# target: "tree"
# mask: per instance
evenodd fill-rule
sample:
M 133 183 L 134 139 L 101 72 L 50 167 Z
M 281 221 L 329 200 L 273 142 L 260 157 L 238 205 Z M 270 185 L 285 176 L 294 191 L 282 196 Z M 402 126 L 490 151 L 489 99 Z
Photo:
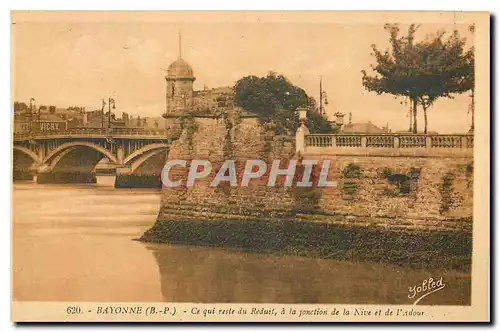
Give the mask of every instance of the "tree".
M 339 127 L 333 126 L 332 126 L 330 122 L 327 120 L 325 116 L 316 111 L 308 111 L 307 114 L 308 123 L 308 127 L 311 133 L 325 133 L 325 134 L 338 132 Z
M 474 81 L 474 49 L 464 50 L 465 43 L 465 39 L 460 39 L 457 31 L 455 31 L 447 40 L 443 40 L 445 32 L 440 32 L 431 40 L 418 43 L 416 47 L 423 60 L 420 66 L 419 77 L 420 84 L 422 87 L 422 92 L 417 102 L 422 106 L 424 113 L 424 119 L 425 123 L 424 132 L 427 133 L 427 110 L 435 101 L 441 97 L 452 98 L 454 94 L 459 94 L 473 89 Z
M 317 102 L 314 97 L 310 96 L 308 98 L 308 107 L 312 110 L 316 112 L 320 112 L 319 111 L 318 107 Z
M 49 110 L 48 108 L 50 114 L 54 114 L 56 111 L 56 107 L 52 105 L 53 106 L 49 106 Z
M 378 94 L 388 93 L 398 97 L 408 97 L 411 103 L 413 119 L 413 132 L 417 134 L 417 108 L 420 103 L 424 111 L 424 119 L 425 123 L 424 132 L 427 133 L 427 109 L 440 97 L 452 98 L 453 94 L 462 93 L 471 89 L 471 78 L 474 74 L 473 63 L 473 50 L 465 51 L 465 40 L 460 38 L 458 32 L 454 31 L 448 39 L 444 40 L 445 32 L 439 32 L 433 37 L 428 36 L 425 40 L 415 43 L 415 33 L 418 27 L 413 24 L 409 26 L 407 36 L 400 37 L 398 24 L 385 24 L 384 29 L 388 31 L 390 36 L 391 51 L 381 52 L 372 44 L 373 53 L 377 64 L 371 66 L 376 75 L 370 77 L 364 69 L 362 73 L 362 82 L 365 88 Z
M 257 114 L 263 123 L 274 128 L 277 133 L 284 134 L 289 134 L 295 132 L 299 124 L 298 116 L 295 112 L 297 108 L 310 105 L 311 101 L 303 89 L 292 84 L 285 76 L 270 72 L 266 77 L 248 76 L 244 77 L 236 82 L 234 89 L 235 93 L 235 101 L 237 105 L 250 112 Z M 330 132 L 334 130 L 325 118 L 313 116 L 314 112 L 308 112 L 308 118 L 311 131 L 322 130 L 321 132 Z
M 310 96 L 308 98 L 308 107 L 311 110 L 307 112 L 308 126 L 310 131 L 314 133 L 334 133 L 338 132 L 339 128 L 331 124 L 326 117 L 326 116 L 321 114 L 317 103 L 314 97 Z

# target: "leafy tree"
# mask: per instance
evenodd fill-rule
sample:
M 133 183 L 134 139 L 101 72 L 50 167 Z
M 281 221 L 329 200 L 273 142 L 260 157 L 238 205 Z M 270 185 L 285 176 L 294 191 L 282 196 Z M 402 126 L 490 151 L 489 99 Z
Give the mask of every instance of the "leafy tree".
M 456 30 L 445 40 L 445 32 L 439 32 L 433 37 L 429 36 L 425 40 L 415 43 L 415 33 L 418 27 L 413 24 L 409 26 L 407 36 L 399 36 L 400 30 L 398 24 L 387 24 L 383 27 L 388 31 L 390 36 L 391 51 L 381 52 L 372 44 L 373 54 L 377 63 L 371 66 L 376 75 L 370 77 L 364 69 L 362 73 L 362 82 L 365 88 L 378 94 L 387 93 L 399 97 L 408 97 L 411 103 L 413 119 L 413 132 L 417 133 L 417 108 L 419 104 L 423 107 L 425 125 L 424 132 L 427 133 L 427 109 L 440 97 L 452 98 L 454 94 L 462 93 L 472 89 L 474 72 L 473 62 L 474 58 L 473 49 L 465 51 L 465 39 L 461 39 Z
M 248 76 L 244 77 L 236 82 L 234 89 L 235 93 L 235 101 L 237 105 L 250 112 L 257 114 L 262 122 L 274 128 L 276 132 L 281 134 L 294 132 L 298 126 L 299 122 L 298 116 L 295 112 L 297 108 L 307 106 L 311 104 L 311 98 L 309 98 L 303 89 L 292 84 L 285 76 L 270 72 L 266 77 Z M 308 121 L 311 132 L 331 132 L 334 130 L 325 118 L 316 116 L 314 112 L 308 112 Z
M 413 47 L 414 35 L 416 31 L 416 25 L 411 25 L 408 30 L 408 36 L 404 37 L 399 37 L 399 28 L 397 24 L 385 24 L 384 29 L 390 33 L 390 42 L 392 49 L 391 54 L 387 49 L 384 53 L 380 51 L 372 44 L 373 55 L 376 61 L 376 65 L 371 66 L 376 76 L 368 76 L 365 70 L 362 70 L 362 82 L 364 87 L 369 91 L 373 91 L 379 94 L 387 93 L 398 97 L 403 96 L 407 96 L 410 100 L 412 108 L 412 114 L 414 118 L 413 125 L 413 129 L 416 133 L 417 124 L 416 123 L 417 108 L 416 99 L 417 94 L 415 80 L 414 76 L 416 72 Z
M 339 129 L 336 125 L 332 125 L 325 116 L 321 114 L 318 105 L 314 97 L 310 96 L 308 98 L 308 106 L 310 110 L 307 112 L 308 126 L 309 130 L 314 133 L 335 133 L 339 131 Z
M 439 97 L 453 98 L 453 94 L 463 93 L 473 89 L 474 75 L 474 53 L 473 49 L 464 51 L 465 39 L 461 39 L 456 31 L 447 40 L 443 40 L 444 32 L 440 32 L 433 40 L 418 43 L 416 47 L 423 60 L 419 74 L 423 90 L 420 97 L 418 99 L 418 103 L 423 107 L 425 125 L 424 132 L 427 133 L 427 110 Z
M 54 106 L 49 106 L 49 110 L 48 108 L 50 114 L 54 114 L 56 111 L 56 107 Z
M 325 116 L 320 114 L 319 112 L 313 111 L 308 111 L 307 114 L 308 123 L 308 127 L 311 133 L 334 133 L 338 132 L 339 128 L 335 126 L 334 126 L 327 120 Z
M 310 96 L 308 98 L 308 105 L 311 110 L 319 112 L 319 111 L 318 107 L 317 102 L 314 97 Z

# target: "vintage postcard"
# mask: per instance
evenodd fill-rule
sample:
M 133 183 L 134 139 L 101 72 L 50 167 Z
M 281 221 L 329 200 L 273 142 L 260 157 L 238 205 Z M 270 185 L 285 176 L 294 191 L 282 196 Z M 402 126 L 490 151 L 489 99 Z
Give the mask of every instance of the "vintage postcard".
M 12 151 L 12 320 L 16 322 L 70 321 L 295 322 L 456 322 L 489 321 L 490 119 L 490 17 L 488 12 L 290 12 L 56 11 L 16 11 L 11 13 Z

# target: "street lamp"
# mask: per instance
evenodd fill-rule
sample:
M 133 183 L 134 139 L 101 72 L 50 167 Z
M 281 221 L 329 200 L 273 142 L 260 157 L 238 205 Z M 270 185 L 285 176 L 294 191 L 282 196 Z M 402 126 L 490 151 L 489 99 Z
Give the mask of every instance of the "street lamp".
M 105 100 L 103 99 L 102 99 L 101 116 L 101 132 L 104 133 L 104 118 L 105 114 L 104 111 L 106 104 Z
M 30 101 L 30 113 L 29 130 L 30 135 L 32 131 L 33 121 L 33 109 L 35 106 L 35 100 L 32 96 L 29 101 Z
M 110 137 L 111 131 L 111 108 L 114 109 L 116 109 L 115 104 L 115 100 L 112 98 L 108 98 L 108 119 L 107 140 L 110 141 L 111 141 Z
M 113 98 L 109 98 L 108 101 L 108 128 L 111 128 L 111 108 L 114 109 L 116 109 L 115 104 L 115 100 Z

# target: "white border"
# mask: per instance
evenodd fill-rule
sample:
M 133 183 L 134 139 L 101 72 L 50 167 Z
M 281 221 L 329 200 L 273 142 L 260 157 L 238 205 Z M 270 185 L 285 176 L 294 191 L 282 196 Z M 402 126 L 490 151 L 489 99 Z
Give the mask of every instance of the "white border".
M 4 74 L 0 78 L 2 86 L 1 97 L 3 108 L 1 114 L 0 129 L 2 154 L 4 158 L 0 164 L 1 169 L 0 176 L 2 195 L 0 202 L 3 216 L 1 225 L 3 238 L 1 251 L 2 263 L 1 283 L 2 287 L 1 300 L 1 330 L 13 329 L 14 325 L 10 321 L 10 278 L 11 274 L 10 253 L 10 238 L 11 154 L 10 145 L 11 141 L 10 114 L 11 110 L 10 79 L 10 10 L 47 10 L 62 9 L 113 10 L 199 9 L 216 10 L 220 9 L 243 10 L 285 10 L 301 9 L 316 10 L 478 10 L 498 13 L 499 2 L 484 0 L 443 2 L 434 0 L 404 1 L 357 1 L 327 2 L 323 0 L 298 1 L 294 0 L 269 2 L 265 0 L 237 1 L 212 0 L 208 1 L 198 0 L 169 1 L 161 6 L 159 1 L 143 0 L 139 1 L 118 1 L 105 4 L 102 0 L 68 1 L 55 0 L 35 1 L 20 0 L 13 3 L 1 2 L 1 26 L 2 51 L 0 55 Z M 419 326 L 427 331 L 441 331 L 445 326 Z M 498 122 L 498 116 L 491 134 L 497 136 Z M 498 30 L 495 25 L 495 40 L 492 40 L 491 47 L 494 47 L 498 37 Z M 492 95 L 500 95 L 498 85 Z M 238 329 L 245 330 L 258 327 L 245 326 Z M 388 326 L 375 326 L 374 329 L 386 329 Z M 402 326 L 392 326 L 397 329 L 406 328 Z M 145 328 L 137 326 L 128 328 L 140 329 Z M 80 327 L 87 330 L 93 326 Z M 499 155 L 496 147 L 494 155 Z M 168 326 L 176 329 L 181 326 Z M 361 325 L 353 329 L 362 329 Z M 493 172 L 498 169 L 498 162 L 496 166 Z M 41 328 L 51 328 L 50 325 Z M 280 328 L 288 328 L 286 325 Z M 499 73 L 496 69 L 494 74 Z

